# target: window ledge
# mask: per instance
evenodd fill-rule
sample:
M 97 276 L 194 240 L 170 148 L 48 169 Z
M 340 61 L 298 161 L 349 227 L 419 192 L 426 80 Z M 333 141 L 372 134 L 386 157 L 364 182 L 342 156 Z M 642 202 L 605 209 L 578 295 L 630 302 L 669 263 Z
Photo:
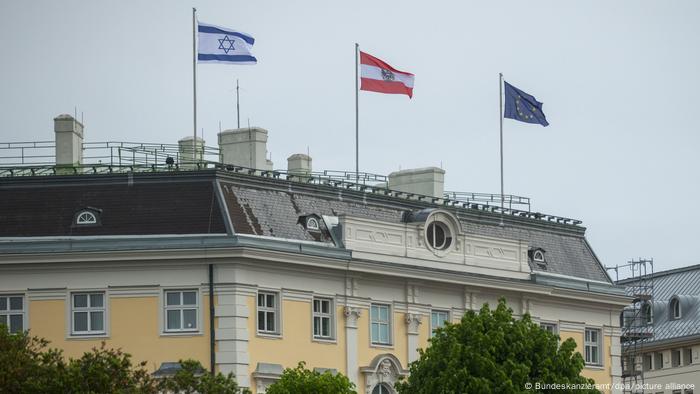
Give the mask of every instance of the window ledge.
M 104 339 L 108 339 L 110 338 L 109 334 L 105 333 L 100 334 L 96 333 L 94 334 L 70 334 L 65 338 L 68 340 L 85 340 Z
M 605 368 L 605 366 L 604 365 L 596 364 L 585 364 L 584 367 L 585 369 L 604 370 Z
M 283 338 L 281 334 L 267 333 L 257 332 L 255 336 L 267 339 L 283 339 Z
M 393 344 L 387 344 L 371 343 L 370 346 L 376 348 L 391 349 L 395 348 Z
M 161 331 L 160 336 L 171 337 L 185 337 L 198 336 L 202 336 L 204 332 L 200 331 L 165 331 L 167 332 L 162 332 Z
M 317 343 L 333 345 L 333 344 L 337 344 L 337 339 L 335 338 L 312 338 L 312 341 Z

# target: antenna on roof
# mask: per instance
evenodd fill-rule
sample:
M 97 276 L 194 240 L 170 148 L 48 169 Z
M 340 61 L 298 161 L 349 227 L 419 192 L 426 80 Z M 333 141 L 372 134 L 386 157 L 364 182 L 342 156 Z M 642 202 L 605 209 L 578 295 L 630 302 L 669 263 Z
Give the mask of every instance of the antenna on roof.
M 308 144 L 307 147 L 307 156 L 310 156 L 310 150 Z
M 248 126 L 249 131 L 251 127 L 250 126 L 250 118 L 247 118 Z

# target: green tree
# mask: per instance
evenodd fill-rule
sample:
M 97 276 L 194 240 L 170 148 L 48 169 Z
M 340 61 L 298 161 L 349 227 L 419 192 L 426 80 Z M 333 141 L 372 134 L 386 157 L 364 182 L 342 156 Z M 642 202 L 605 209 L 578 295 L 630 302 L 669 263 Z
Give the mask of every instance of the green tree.
M 56 379 L 65 371 L 65 364 L 61 352 L 53 349 L 46 349 L 49 343 L 44 339 L 32 336 L 26 332 L 10 334 L 6 325 L 0 324 L 0 392 L 17 393 L 59 392 L 61 382 Z
M 430 393 L 531 393 L 552 392 L 552 390 L 537 390 L 535 383 L 582 384 L 594 384 L 593 380 L 579 375 L 584 365 L 583 357 L 575 351 L 576 343 L 571 337 L 561 343 L 557 336 L 542 329 L 532 321 L 527 313 L 520 321 L 513 318 L 511 309 L 507 307 L 505 299 L 500 299 L 496 309 L 492 311 L 486 303 L 478 313 L 470 311 L 465 314 L 460 322 L 437 329 L 427 349 L 419 351 L 419 359 L 410 364 L 410 375 L 406 380 L 395 384 L 399 394 Z M 599 393 L 594 389 L 565 389 L 555 390 L 559 393 Z M 528 383 L 534 385 L 528 389 Z
M 345 376 L 339 373 L 334 375 L 329 370 L 322 373 L 305 369 L 305 362 L 300 362 L 296 368 L 289 368 L 285 369 L 280 379 L 268 387 L 266 394 L 356 394 L 355 385 Z
M 134 365 L 129 354 L 119 349 L 108 349 L 103 341 L 101 348 L 94 348 L 79 358 L 66 361 L 61 351 L 49 348 L 47 340 L 34 336 L 30 336 L 28 332 L 10 333 L 5 325 L 0 324 L 0 393 L 44 393 L 55 394 L 72 393 L 76 394 L 109 393 L 129 393 L 138 394 L 175 393 L 228 394 L 248 393 L 246 389 L 239 388 L 233 375 L 211 374 L 203 369 L 199 361 L 189 360 L 181 361 L 182 369 L 173 376 L 155 380 L 145 368 L 146 362 Z

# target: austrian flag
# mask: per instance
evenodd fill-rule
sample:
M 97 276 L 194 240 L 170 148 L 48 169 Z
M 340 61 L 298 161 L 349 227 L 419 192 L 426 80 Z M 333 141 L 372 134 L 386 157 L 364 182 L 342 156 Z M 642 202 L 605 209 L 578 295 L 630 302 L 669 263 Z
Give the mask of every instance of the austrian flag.
M 383 61 L 366 53 L 360 51 L 360 63 L 361 70 L 360 74 L 361 80 L 361 90 L 390 94 L 405 94 L 412 98 L 413 91 L 414 79 L 413 74 L 397 70 Z

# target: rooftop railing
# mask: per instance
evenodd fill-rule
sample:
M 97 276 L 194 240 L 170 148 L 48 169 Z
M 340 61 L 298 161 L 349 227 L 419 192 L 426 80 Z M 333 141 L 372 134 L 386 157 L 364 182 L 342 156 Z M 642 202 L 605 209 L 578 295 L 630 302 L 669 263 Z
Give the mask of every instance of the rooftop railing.
M 501 194 L 448 191 L 441 197 L 436 197 L 388 189 L 388 176 L 364 172 L 357 173 L 353 171 L 329 170 L 301 174 L 282 170 L 263 170 L 222 163 L 220 149 L 213 147 L 197 147 L 197 159 L 192 162 L 192 148 L 182 147 L 176 144 L 164 144 L 108 141 L 83 143 L 83 164 L 79 166 L 55 166 L 55 142 L 49 141 L 27 142 L 0 143 L 0 177 L 68 175 L 186 171 L 212 169 L 235 173 L 289 180 L 311 184 L 323 185 L 386 196 L 433 203 L 440 205 L 473 209 L 564 224 L 580 225 L 581 221 L 574 219 L 531 211 L 531 198 L 514 195 L 504 195 L 504 206 L 501 207 Z

